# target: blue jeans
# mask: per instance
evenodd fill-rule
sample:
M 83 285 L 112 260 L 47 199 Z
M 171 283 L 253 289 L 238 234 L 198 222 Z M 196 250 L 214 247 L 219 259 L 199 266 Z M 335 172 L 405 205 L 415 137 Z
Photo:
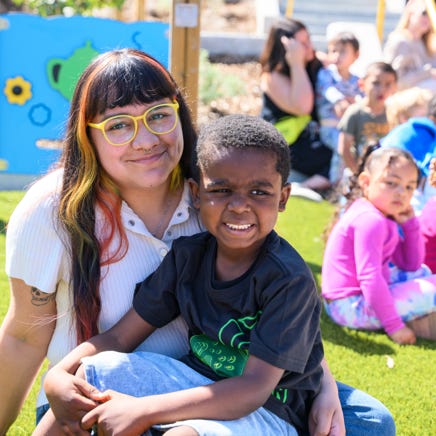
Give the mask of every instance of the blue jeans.
M 362 391 L 356 389 L 342 383 L 337 382 L 340 400 L 344 416 L 347 436 L 370 436 L 374 435 L 381 436 L 396 436 L 396 429 L 393 417 L 387 408 L 381 402 Z
M 373 435 L 382 436 L 396 436 L 396 431 L 395 424 L 392 416 L 388 409 L 379 401 L 364 392 L 339 382 L 337 383 L 340 399 L 344 415 L 347 436 L 369 436 Z M 37 408 L 37 424 L 50 406 L 47 404 Z

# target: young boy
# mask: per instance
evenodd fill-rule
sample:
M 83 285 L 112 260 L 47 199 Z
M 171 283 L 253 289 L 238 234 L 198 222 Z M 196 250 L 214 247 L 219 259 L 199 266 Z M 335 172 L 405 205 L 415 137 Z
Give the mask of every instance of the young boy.
M 132 309 L 110 330 L 80 345 L 47 374 L 45 388 L 53 410 L 80 385 L 79 391 L 102 403 L 86 414 L 81 423 L 82 429 L 90 428 L 95 423 L 118 434 L 139 434 L 152 426 L 171 423 L 171 434 L 251 434 L 267 435 L 307 433 L 309 407 L 319 389 L 323 351 L 319 326 L 320 302 L 311 272 L 297 252 L 273 231 L 279 211 L 284 211 L 290 192 L 287 181 L 290 165 L 288 144 L 273 125 L 257 117 L 231 114 L 206 125 L 200 133 L 197 146 L 198 176 L 191 183 L 194 202 L 208 231 L 194 236 L 177 239 L 158 270 L 137 287 Z M 135 396 L 125 396 L 112 391 L 104 393 L 89 393 L 94 388 L 85 382 L 66 385 L 82 359 L 104 350 L 131 351 L 157 328 L 164 326 L 179 315 L 188 323 L 190 351 L 181 362 L 162 355 L 147 353 L 122 354 L 110 352 L 83 359 L 85 373 L 89 382 L 100 390 L 110 389 Z M 82 410 L 90 410 L 90 399 L 81 397 Z M 40 424 L 44 425 L 55 417 L 49 414 Z
M 359 78 L 350 72 L 350 67 L 357 59 L 359 55 L 359 43 L 356 37 L 350 32 L 340 32 L 328 41 L 328 46 L 327 59 L 329 63 L 328 67 L 323 68 L 319 71 L 316 83 L 316 106 L 318 115 L 320 122 L 320 136 L 323 143 L 330 147 L 333 151 L 329 176 L 331 182 L 334 186 L 342 176 L 343 166 L 338 151 L 338 139 L 339 133 L 337 126 L 340 119 L 349 105 L 355 102 L 355 97 L 361 95 L 359 84 Z
M 386 116 L 385 103 L 386 99 L 396 91 L 397 77 L 396 73 L 390 64 L 382 62 L 376 62 L 369 65 L 363 78 L 359 80 L 359 85 L 365 96 L 358 102 L 351 105 L 345 112 L 338 125 L 340 131 L 338 143 L 338 151 L 344 161 L 345 167 L 350 169 L 352 173 L 356 173 L 358 159 L 364 146 L 372 142 L 376 142 L 388 133 L 389 129 Z

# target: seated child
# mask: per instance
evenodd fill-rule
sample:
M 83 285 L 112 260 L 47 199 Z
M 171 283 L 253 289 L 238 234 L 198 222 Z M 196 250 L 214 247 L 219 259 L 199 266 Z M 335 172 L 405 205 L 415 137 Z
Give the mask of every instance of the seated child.
M 335 224 L 327 240 L 322 267 L 322 293 L 327 313 L 335 323 L 352 328 L 373 330 L 383 328 L 392 340 L 400 344 L 413 344 L 416 340 L 415 332 L 405 323 L 436 311 L 436 279 L 422 263 L 424 259 L 424 246 L 418 221 L 411 206 L 410 201 L 419 179 L 419 170 L 411 154 L 401 148 L 369 147 L 356 177 L 351 179 L 350 200 L 344 213 Z
M 412 203 L 416 213 L 419 214 L 429 198 L 431 198 L 436 195 L 436 189 L 429 184 L 427 178 L 429 174 L 429 168 L 431 159 L 436 155 L 436 95 L 433 96 L 428 104 L 428 109 L 427 116 L 409 118 L 407 121 L 399 125 L 390 131 L 380 142 L 383 147 L 397 147 L 409 151 L 413 156 L 424 178 L 418 190 L 415 191 Z
M 428 200 L 423 209 L 419 217 L 422 236 L 423 236 L 425 245 L 425 264 L 430 268 L 433 273 L 436 273 L 436 200 L 436 196 L 434 196 Z M 431 186 L 436 188 L 436 159 L 432 158 L 430 165 L 429 182 Z
M 359 86 L 359 78 L 350 72 L 350 67 L 357 59 L 359 55 L 359 43 L 356 37 L 350 32 L 341 32 L 328 41 L 328 49 L 327 56 L 329 65 L 318 72 L 316 84 L 316 94 L 315 98 L 317 111 L 320 122 L 320 136 L 323 143 L 329 146 L 333 152 L 331 161 L 329 178 L 333 185 L 337 183 L 342 177 L 343 166 L 342 161 L 338 153 L 338 139 L 339 133 L 337 126 L 340 119 L 350 104 L 355 102 L 356 96 L 360 96 L 361 92 Z
M 197 146 L 198 168 L 197 181 L 191 181 L 194 203 L 208 232 L 176 240 L 159 268 L 137 287 L 132 309 L 110 330 L 93 338 L 76 348 L 48 373 L 44 385 L 54 414 L 72 389 L 69 381 L 82 360 L 88 381 L 98 389 L 112 391 L 88 394 L 93 400 L 102 402 L 85 415 L 81 422 L 82 429 L 88 429 L 97 423 L 105 430 L 108 425 L 119 434 L 129 431 L 138 435 L 153 426 L 163 429 L 181 426 L 188 431 L 194 429 L 199 434 L 294 435 L 307 432 L 309 407 L 320 386 L 323 352 L 319 323 L 321 304 L 311 272 L 299 254 L 273 230 L 279 213 L 284 210 L 290 193 L 290 186 L 287 182 L 290 166 L 288 144 L 273 125 L 257 117 L 230 115 L 205 125 L 200 133 Z M 112 352 L 91 356 L 105 350 L 131 351 L 157 328 L 162 327 L 181 314 L 188 325 L 190 336 L 190 353 L 179 361 L 166 356 L 143 352 L 124 354 Z M 40 434 L 56 434 L 53 412 L 49 412 L 41 421 Z M 94 389 L 83 381 L 83 393 Z
M 414 87 L 395 92 L 393 95 L 386 100 L 386 115 L 390 130 L 391 129 L 405 122 L 410 118 L 415 117 L 423 117 L 428 115 L 428 106 L 432 96 L 432 92 L 422 88 Z
M 385 102 L 396 90 L 397 75 L 391 65 L 381 62 L 374 62 L 367 67 L 365 75 L 359 82 L 364 98 L 348 107 L 338 125 L 340 132 L 338 142 L 338 152 L 342 156 L 345 166 L 351 173 L 355 173 L 357 169 L 359 159 L 365 146 L 371 143 L 376 142 L 387 134 L 389 130 L 386 115 Z

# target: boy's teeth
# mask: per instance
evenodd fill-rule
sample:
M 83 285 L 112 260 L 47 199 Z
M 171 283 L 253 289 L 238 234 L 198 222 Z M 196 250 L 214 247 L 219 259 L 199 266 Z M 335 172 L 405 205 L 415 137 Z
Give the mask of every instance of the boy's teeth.
M 240 225 L 231 224 L 227 223 L 227 226 L 232 229 L 237 230 L 245 230 L 249 228 L 250 228 L 251 225 L 250 224 Z

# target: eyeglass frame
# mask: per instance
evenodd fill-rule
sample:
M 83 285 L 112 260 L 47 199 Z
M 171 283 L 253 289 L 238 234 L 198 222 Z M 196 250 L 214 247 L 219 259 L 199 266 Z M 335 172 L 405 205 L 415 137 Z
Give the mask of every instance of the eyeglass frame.
M 125 114 L 120 114 L 112 116 L 104 120 L 99 123 L 94 123 L 88 122 L 87 126 L 98 129 L 102 131 L 103 135 L 107 142 L 113 146 L 122 146 L 127 144 L 135 139 L 138 133 L 138 122 L 141 118 L 145 127 L 150 133 L 157 135 L 161 135 L 171 133 L 176 128 L 178 119 L 179 119 L 178 110 L 180 106 L 177 100 L 173 100 L 173 103 L 161 103 L 157 105 L 150 107 L 141 115 L 136 116 Z M 104 128 L 106 123 L 118 117 L 126 117 L 131 119 L 134 121 L 135 129 L 134 133 L 130 139 L 122 143 L 113 143 L 107 136 L 107 134 Z M 163 132 L 159 132 L 155 131 L 149 127 L 146 121 L 146 116 L 150 111 L 163 106 L 170 106 L 175 110 L 176 118 L 174 125 L 170 130 Z

